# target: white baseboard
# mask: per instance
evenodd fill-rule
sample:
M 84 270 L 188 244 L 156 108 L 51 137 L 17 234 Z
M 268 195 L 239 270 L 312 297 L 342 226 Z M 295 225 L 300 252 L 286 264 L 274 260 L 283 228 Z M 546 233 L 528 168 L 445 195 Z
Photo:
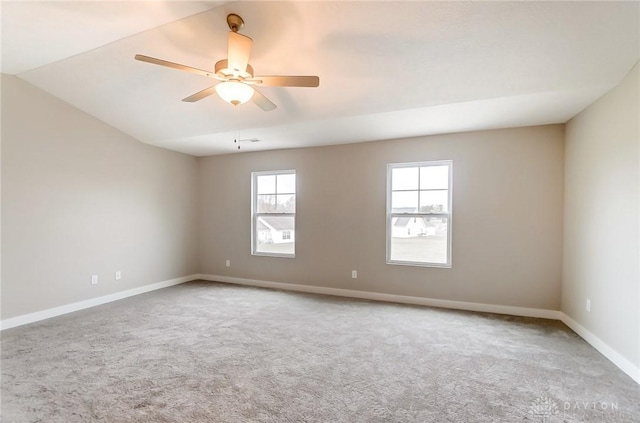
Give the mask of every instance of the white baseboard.
M 0 330 L 3 330 L 35 322 L 77 311 L 119 300 L 125 298 L 156 290 L 194 280 L 198 279 L 199 275 L 192 275 L 159 282 L 103 296 L 61 306 L 19 316 L 0 321 Z
M 560 320 L 561 311 L 529 308 L 456 301 L 408 296 L 362 291 L 315 286 L 284 283 L 258 280 L 224 276 L 200 274 L 198 279 L 244 285 L 319 294 L 363 299 L 379 301 L 409 304 L 461 310 L 473 311 L 529 317 L 543 318 L 556 320 Z
M 561 312 L 561 321 L 575 332 L 604 356 L 633 379 L 636 383 L 640 384 L 640 368 L 635 365 L 616 351 L 594 334 L 575 321 L 569 316 Z

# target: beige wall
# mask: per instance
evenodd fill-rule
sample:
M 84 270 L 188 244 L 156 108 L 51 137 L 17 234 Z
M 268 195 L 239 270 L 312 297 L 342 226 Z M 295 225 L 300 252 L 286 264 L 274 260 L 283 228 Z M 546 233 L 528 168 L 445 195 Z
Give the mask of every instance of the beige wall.
M 452 300 L 558 310 L 560 306 L 561 279 L 564 127 L 560 125 L 488 131 L 336 146 L 225 155 L 199 159 L 201 213 L 200 266 L 201 273 L 263 280 Z M 399 266 L 385 264 L 386 163 L 453 159 L 453 248 L 451 269 Z M 295 259 L 250 256 L 250 175 L 253 170 L 296 169 L 298 187 Z M 351 269 L 358 269 L 358 279 L 351 279 Z M 233 261 L 230 268 L 225 267 L 225 258 Z
M 197 273 L 197 164 L 195 158 L 145 145 L 13 76 L 2 75 L 2 315 L 3 319 L 191 274 Z M 92 286 L 89 281 L 92 274 L 99 274 L 99 285 Z M 114 280 L 115 270 L 124 272 L 121 281 Z
M 640 250 L 639 205 L 640 85 L 640 72 L 637 64 L 620 85 L 568 122 L 566 130 L 564 257 L 562 301 L 562 311 L 594 334 L 636 366 L 640 366 Z M 587 312 L 585 305 L 587 297 L 591 299 L 591 312 Z

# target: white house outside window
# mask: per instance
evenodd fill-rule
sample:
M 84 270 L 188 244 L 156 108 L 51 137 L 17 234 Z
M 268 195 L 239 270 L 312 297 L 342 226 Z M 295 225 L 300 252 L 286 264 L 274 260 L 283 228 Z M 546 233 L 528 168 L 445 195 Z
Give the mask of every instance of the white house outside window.
M 295 257 L 295 217 L 296 195 L 296 176 L 294 170 L 280 171 L 252 172 L 252 254 L 257 255 Z
M 422 266 L 451 267 L 452 160 L 412 163 L 388 164 L 387 217 L 387 263 Z

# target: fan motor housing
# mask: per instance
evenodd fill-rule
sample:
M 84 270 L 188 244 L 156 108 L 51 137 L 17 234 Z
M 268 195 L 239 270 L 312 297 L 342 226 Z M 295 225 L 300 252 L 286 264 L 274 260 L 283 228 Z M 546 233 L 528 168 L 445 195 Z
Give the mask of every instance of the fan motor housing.
M 231 78 L 238 78 L 242 79 L 253 78 L 254 74 L 254 71 L 251 65 L 247 64 L 246 71 L 242 72 L 238 72 L 234 70 L 228 69 L 228 59 L 218 61 L 215 65 L 215 73 L 221 77 L 226 79 Z

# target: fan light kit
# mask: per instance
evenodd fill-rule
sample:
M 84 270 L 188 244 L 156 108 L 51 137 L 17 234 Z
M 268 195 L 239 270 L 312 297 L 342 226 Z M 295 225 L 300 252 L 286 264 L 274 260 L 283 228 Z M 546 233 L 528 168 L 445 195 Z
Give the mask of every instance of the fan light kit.
M 236 81 L 227 81 L 219 83 L 215 87 L 216 93 L 225 101 L 231 104 L 236 105 L 245 103 L 253 97 L 255 90 L 249 85 Z
M 319 76 L 254 76 L 253 68 L 248 62 L 252 44 L 252 39 L 237 32 L 245 25 L 243 20 L 238 14 L 228 14 L 227 21 L 230 31 L 228 37 L 228 58 L 218 61 L 213 72 L 200 69 L 138 54 L 134 59 L 149 63 L 163 66 L 204 76 L 221 81 L 216 85 L 209 87 L 182 100 L 186 102 L 196 102 L 215 93 L 225 101 L 235 106 L 251 101 L 266 112 L 278 107 L 258 91 L 254 86 L 297 87 L 319 87 Z

